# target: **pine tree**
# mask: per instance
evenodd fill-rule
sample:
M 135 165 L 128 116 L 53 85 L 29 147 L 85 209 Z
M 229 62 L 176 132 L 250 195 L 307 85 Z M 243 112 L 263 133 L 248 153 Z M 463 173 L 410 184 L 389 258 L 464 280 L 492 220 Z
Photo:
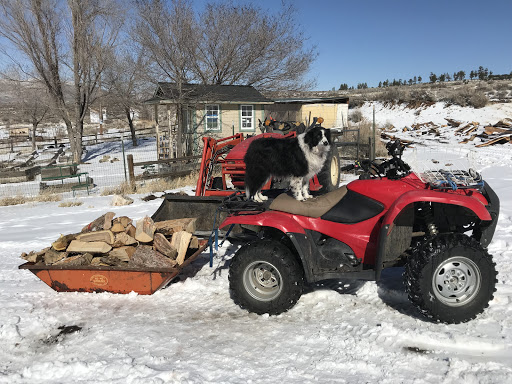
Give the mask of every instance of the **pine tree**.
M 435 83 L 437 80 L 437 75 L 432 72 L 431 71 L 429 78 L 431 83 Z

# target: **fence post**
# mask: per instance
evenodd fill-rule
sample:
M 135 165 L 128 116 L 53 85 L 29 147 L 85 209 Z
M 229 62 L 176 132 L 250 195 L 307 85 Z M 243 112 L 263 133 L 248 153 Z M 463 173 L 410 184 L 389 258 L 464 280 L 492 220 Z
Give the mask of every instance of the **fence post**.
M 358 128 L 357 131 L 357 138 L 356 155 L 356 160 L 359 160 L 360 152 L 360 128 Z
M 127 178 L 126 159 L 124 143 L 124 135 L 122 131 L 121 136 L 122 153 L 123 157 L 123 165 L 125 178 L 125 182 L 128 181 Z
M 127 158 L 129 173 L 129 180 L 130 184 L 134 184 L 135 183 L 134 166 L 133 156 L 132 154 L 128 154 Z

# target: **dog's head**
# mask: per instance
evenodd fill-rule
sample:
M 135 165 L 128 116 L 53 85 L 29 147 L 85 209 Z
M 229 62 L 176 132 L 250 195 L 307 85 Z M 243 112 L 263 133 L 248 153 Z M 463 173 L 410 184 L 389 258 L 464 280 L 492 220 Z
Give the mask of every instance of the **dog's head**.
M 304 133 L 304 143 L 308 145 L 309 149 L 313 152 L 320 152 L 318 153 L 326 152 L 330 149 L 331 139 L 330 130 L 320 127 L 315 127 L 310 129 Z

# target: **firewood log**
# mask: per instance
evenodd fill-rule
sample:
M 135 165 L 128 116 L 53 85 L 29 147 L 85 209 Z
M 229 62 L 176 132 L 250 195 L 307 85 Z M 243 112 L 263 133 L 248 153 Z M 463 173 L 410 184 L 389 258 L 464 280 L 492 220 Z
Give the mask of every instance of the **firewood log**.
M 103 230 L 101 231 L 89 232 L 81 234 L 76 237 L 76 241 L 77 240 L 84 242 L 101 241 L 105 242 L 111 246 L 114 242 L 114 234 L 109 230 Z
M 189 248 L 195 249 L 199 248 L 199 240 L 196 236 L 192 236 L 192 237 L 190 241 Z
M 105 215 L 103 229 L 105 229 L 106 230 L 111 228 L 112 224 L 112 220 L 114 219 L 115 215 L 115 213 L 113 212 L 107 212 Z
M 165 235 L 171 235 L 176 232 L 182 231 L 186 231 L 191 233 L 195 232 L 196 228 L 196 224 L 197 218 L 181 218 L 183 219 L 178 219 L 162 221 L 155 223 L 156 232 L 161 233 Z
M 191 233 L 184 231 L 180 231 L 173 234 L 171 241 L 171 245 L 173 246 L 178 250 L 178 254 L 176 258 L 178 265 L 180 265 L 184 262 L 186 254 L 192 235 Z
M 67 257 L 53 264 L 56 265 L 62 265 L 73 266 L 88 265 L 91 263 L 93 256 L 89 253 L 84 253 L 86 254 L 81 254 Z
M 67 257 L 68 253 L 66 252 L 59 252 L 51 248 L 49 248 L 45 253 L 43 257 L 44 262 L 46 265 L 50 265 L 55 263 Z
M 132 225 L 134 224 L 129 224 L 127 227 L 125 232 L 130 236 L 130 237 L 135 238 L 136 230 L 135 226 Z
M 116 221 L 120 222 L 123 226 L 123 227 L 127 228 L 129 224 L 130 224 L 134 221 L 132 219 L 126 216 L 121 216 L 116 219 Z
M 108 252 L 113 248 L 105 242 L 97 241 L 89 242 L 85 242 L 77 240 L 72 240 L 67 249 L 67 252 L 71 252 L 84 253 L 88 252 L 92 254 L 99 253 L 106 253 Z
M 153 241 L 154 234 L 155 230 L 155 226 L 153 221 L 150 217 L 146 216 L 145 217 L 137 221 L 136 228 L 135 239 L 141 242 L 146 243 Z
M 100 230 L 105 229 L 109 229 L 110 227 L 109 228 L 105 228 L 105 226 L 109 227 L 109 224 L 115 215 L 115 213 L 111 212 L 107 212 L 107 213 L 99 217 L 84 227 L 82 228 L 81 232 L 88 232 Z
M 126 233 L 124 233 L 126 232 L 116 233 L 114 243 L 112 244 L 113 248 L 131 245 L 137 243 L 137 241 Z
M 155 233 L 153 241 L 154 241 L 153 245 L 155 250 L 172 259 L 176 259 L 178 253 L 177 249 L 173 246 L 171 244 L 165 237 L 163 234 L 159 233 Z
M 32 251 L 28 253 L 28 254 L 24 252 L 21 254 L 21 258 L 29 262 L 37 263 L 43 261 L 44 256 L 46 252 L 51 248 L 49 247 L 37 252 L 36 251 Z
M 109 257 L 113 257 L 118 259 L 122 261 L 129 262 L 133 255 L 136 251 L 136 247 L 128 246 L 124 246 L 119 248 L 114 248 L 108 253 Z
M 125 227 L 119 222 L 114 222 L 111 228 L 111 231 L 115 233 L 125 232 Z
M 52 247 L 57 251 L 65 251 L 70 242 L 76 238 L 77 234 L 70 234 L 66 235 L 61 235 L 58 240 L 52 243 Z

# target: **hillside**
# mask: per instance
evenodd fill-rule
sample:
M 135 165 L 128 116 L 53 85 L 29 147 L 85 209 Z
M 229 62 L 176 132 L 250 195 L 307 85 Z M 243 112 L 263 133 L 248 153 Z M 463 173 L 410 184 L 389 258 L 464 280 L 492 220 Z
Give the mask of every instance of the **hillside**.
M 454 81 L 438 83 L 423 83 L 410 85 L 394 86 L 383 88 L 376 88 L 356 89 L 341 91 L 311 91 L 303 92 L 289 91 L 269 92 L 264 95 L 270 98 L 317 97 L 349 96 L 350 100 L 350 107 L 355 108 L 367 101 L 378 101 L 410 104 L 414 106 L 436 102 L 444 102 L 464 106 L 472 106 L 481 107 L 487 104 L 498 102 L 504 103 L 512 102 L 512 80 L 466 80 L 464 81 Z

